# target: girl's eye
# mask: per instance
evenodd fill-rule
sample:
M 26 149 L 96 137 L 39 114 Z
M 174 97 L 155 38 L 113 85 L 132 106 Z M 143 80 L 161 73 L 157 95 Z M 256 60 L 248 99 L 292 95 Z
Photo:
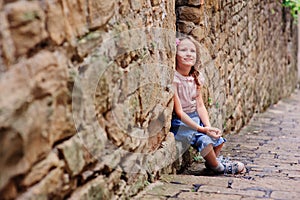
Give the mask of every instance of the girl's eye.
M 190 50 L 190 52 L 194 52 L 193 53 L 197 51 L 194 49 L 190 49 L 184 48 L 182 49 L 178 49 L 181 51 L 186 51 Z

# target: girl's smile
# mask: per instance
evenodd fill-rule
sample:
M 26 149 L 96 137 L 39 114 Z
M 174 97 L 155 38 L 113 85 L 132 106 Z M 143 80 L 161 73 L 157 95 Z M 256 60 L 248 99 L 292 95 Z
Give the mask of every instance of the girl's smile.
M 177 65 L 176 67 L 179 72 L 183 75 L 188 75 L 188 71 L 189 72 L 191 67 L 195 65 L 196 61 L 196 48 L 193 42 L 187 39 L 181 40 L 177 48 L 176 61 L 177 59 Z

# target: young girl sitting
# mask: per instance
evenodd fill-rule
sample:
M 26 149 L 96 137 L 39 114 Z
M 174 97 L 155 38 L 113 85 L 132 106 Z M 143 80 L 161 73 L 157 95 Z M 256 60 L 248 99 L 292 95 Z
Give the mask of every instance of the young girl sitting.
M 177 38 L 176 43 L 177 47 L 176 58 L 176 69 L 173 82 L 174 92 L 174 109 L 171 124 L 171 132 L 175 134 L 175 139 L 185 145 L 191 145 L 199 151 L 206 162 L 205 163 L 206 167 L 212 170 L 216 173 L 235 174 L 245 172 L 245 167 L 243 163 L 225 161 L 218 158 L 223 145 L 226 141 L 222 136 L 222 132 L 217 128 L 211 127 L 207 110 L 203 102 L 201 91 L 201 77 L 198 68 L 197 63 L 199 63 L 199 54 L 196 41 L 191 37 Z

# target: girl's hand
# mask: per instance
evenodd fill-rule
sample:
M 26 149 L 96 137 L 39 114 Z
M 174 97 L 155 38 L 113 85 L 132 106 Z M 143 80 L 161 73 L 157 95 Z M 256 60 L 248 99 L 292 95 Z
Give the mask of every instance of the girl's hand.
M 220 129 L 212 127 L 205 127 L 206 131 L 206 134 L 214 139 L 219 139 L 222 135 L 222 131 Z

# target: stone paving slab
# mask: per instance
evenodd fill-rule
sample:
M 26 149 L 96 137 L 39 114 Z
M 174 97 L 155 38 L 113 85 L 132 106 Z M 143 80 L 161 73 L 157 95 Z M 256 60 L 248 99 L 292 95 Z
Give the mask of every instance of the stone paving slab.
M 150 185 L 143 191 L 137 195 L 134 199 L 206 199 L 247 200 L 254 199 L 295 200 L 300 199 L 300 91 L 296 90 L 290 97 L 282 100 L 269 108 L 263 113 L 255 115 L 247 126 L 245 127 L 237 134 L 226 135 L 227 142 L 222 152 L 225 157 L 229 156 L 231 160 L 238 160 L 244 162 L 248 170 L 247 174 L 241 175 L 213 175 L 206 170 L 202 162 L 194 163 L 180 175 L 162 175 L 158 181 Z

